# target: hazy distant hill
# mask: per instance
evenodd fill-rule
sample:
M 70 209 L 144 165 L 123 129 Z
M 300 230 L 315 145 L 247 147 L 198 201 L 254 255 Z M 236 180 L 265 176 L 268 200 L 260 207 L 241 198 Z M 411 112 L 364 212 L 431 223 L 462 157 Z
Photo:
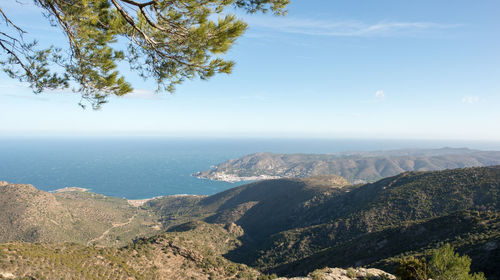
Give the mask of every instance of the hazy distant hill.
M 33 242 L 75 242 L 83 244 L 114 245 L 124 244 L 137 236 L 144 235 L 150 235 L 160 230 L 156 217 L 151 213 L 130 205 L 125 199 L 114 198 L 75 189 L 51 193 L 40 191 L 31 185 L 17 184 L 10 184 L 3 182 L 0 186 L 0 242 L 16 241 Z
M 500 151 L 481 151 L 462 148 L 458 149 L 452 148 L 444 148 L 440 149 L 411 149 L 388 151 L 327 154 L 286 154 L 260 153 L 248 155 L 235 160 L 231 160 L 217 165 L 211 169 L 193 174 L 195 176 L 200 178 L 233 182 L 234 181 L 281 178 L 288 177 L 292 178 L 331 174 L 342 176 L 352 183 L 371 182 L 383 178 L 396 175 L 406 171 L 426 171 L 450 169 L 455 168 L 488 166 L 500 164 Z

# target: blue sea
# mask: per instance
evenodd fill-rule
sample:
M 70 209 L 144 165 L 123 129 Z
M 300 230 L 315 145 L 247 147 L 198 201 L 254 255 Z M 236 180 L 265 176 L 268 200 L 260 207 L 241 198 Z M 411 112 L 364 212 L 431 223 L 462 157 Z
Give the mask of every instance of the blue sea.
M 344 139 L 330 140 L 292 139 L 226 139 L 144 138 L 109 138 L 105 139 L 85 138 L 19 138 L 0 139 L 0 180 L 16 183 L 31 184 L 42 190 L 51 191 L 61 188 L 75 186 L 89 189 L 93 192 L 111 196 L 137 199 L 176 194 L 195 194 L 210 195 L 236 186 L 243 183 L 228 183 L 197 179 L 191 176 L 194 172 L 205 170 L 218 163 L 252 153 L 261 152 L 290 153 L 331 153 L 349 151 L 365 151 L 413 148 L 465 147 L 486 150 L 500 150 L 500 142 L 428 141 L 406 140 L 366 140 Z

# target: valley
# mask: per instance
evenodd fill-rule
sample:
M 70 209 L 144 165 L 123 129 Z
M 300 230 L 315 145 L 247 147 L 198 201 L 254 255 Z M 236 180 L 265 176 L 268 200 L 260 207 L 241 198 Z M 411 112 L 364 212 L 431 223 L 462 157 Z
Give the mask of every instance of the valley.
M 445 243 L 451 243 L 459 253 L 472 257 L 472 271 L 484 271 L 488 279 L 500 279 L 495 267 L 500 255 L 500 166 L 406 172 L 371 183 L 354 185 L 338 175 L 320 175 L 312 177 L 264 180 L 244 185 L 210 196 L 168 196 L 142 201 L 142 205 L 132 206 L 126 200 L 103 196 L 86 191 L 73 189 L 52 193 L 43 192 L 29 185 L 3 183 L 0 189 L 1 209 L 0 214 L 2 246 L 0 253 L 0 271 L 17 275 L 42 275 L 41 279 L 81 273 L 97 279 L 111 270 L 113 275 L 141 279 L 162 279 L 166 274 L 174 272 L 181 279 L 229 279 L 238 276 L 247 279 L 272 276 L 304 276 L 326 267 L 372 267 L 393 273 L 399 259 L 405 256 L 429 256 L 433 250 Z M 56 252 L 69 252 L 82 255 L 79 261 L 73 260 L 58 271 L 63 274 L 51 274 L 51 268 L 62 265 L 72 257 Z

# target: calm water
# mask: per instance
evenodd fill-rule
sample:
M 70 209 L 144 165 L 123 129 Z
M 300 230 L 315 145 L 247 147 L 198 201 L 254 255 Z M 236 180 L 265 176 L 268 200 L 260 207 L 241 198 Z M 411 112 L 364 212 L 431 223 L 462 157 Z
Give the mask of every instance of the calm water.
M 294 153 L 331 153 L 345 151 L 356 151 L 381 150 L 405 148 L 439 148 L 445 146 L 500 150 L 500 143 L 486 142 L 371 140 L 324 140 L 236 139 L 45 139 L 0 139 L 0 179 L 10 182 L 31 184 L 40 189 L 49 191 L 70 186 L 87 188 L 94 192 L 112 196 L 134 199 L 174 194 L 212 194 L 239 185 L 227 183 L 202 180 L 189 176 L 194 172 L 204 170 L 215 164 L 251 153 L 259 152 Z

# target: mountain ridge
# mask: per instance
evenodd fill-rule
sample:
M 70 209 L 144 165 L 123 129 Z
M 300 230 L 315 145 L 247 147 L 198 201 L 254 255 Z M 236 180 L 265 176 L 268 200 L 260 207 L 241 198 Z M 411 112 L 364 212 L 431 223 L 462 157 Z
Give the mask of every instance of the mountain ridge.
M 216 180 L 230 182 L 267 179 L 307 177 L 317 175 L 335 174 L 343 177 L 353 184 L 360 183 L 372 182 L 382 178 L 393 176 L 406 171 L 429 171 L 458 168 L 487 166 L 500 164 L 500 151 L 487 151 L 473 150 L 466 148 L 452 148 L 446 147 L 439 149 L 409 149 L 368 152 L 347 152 L 331 154 L 291 154 L 257 153 L 244 156 L 237 159 L 227 161 L 214 166 L 208 170 L 194 173 L 193 176 L 203 179 Z
M 70 189 L 51 193 L 39 190 L 32 185 L 20 184 L 10 184 L 6 182 L 0 185 L 0 234 L 0 242 L 16 241 L 33 242 L 75 242 L 84 244 L 90 242 L 96 245 L 116 245 L 123 244 L 139 235 L 149 235 L 159 231 L 156 219 L 153 214 L 131 205 L 124 199 L 110 197 L 76 189 Z
M 407 256 L 428 256 L 430 251 L 446 242 L 472 257 L 472 271 L 484 271 L 489 279 L 500 279 L 499 271 L 492 269 L 500 258 L 500 166 L 453 169 L 438 171 L 416 171 L 406 172 L 371 183 L 353 185 L 341 177 L 333 175 L 265 180 L 244 185 L 210 196 L 180 196 L 155 198 L 138 207 L 133 207 L 124 199 L 111 198 L 77 190 L 52 193 L 43 192 L 29 185 L 5 184 L 0 190 L 0 220 L 8 230 L 19 234 L 8 239 L 15 242 L 0 245 L 0 270 L 16 275 L 31 264 L 50 275 L 43 265 L 45 256 L 51 256 L 66 248 L 73 252 L 82 252 L 82 262 L 72 261 L 73 269 L 86 271 L 95 278 L 101 273 L 91 268 L 96 258 L 107 251 L 125 255 L 107 259 L 103 270 L 132 277 L 142 271 L 140 267 L 155 269 L 154 254 L 165 261 L 175 255 L 181 268 L 164 266 L 172 272 L 204 278 L 208 273 L 229 278 L 239 271 L 254 280 L 262 272 L 289 277 L 308 274 L 324 267 L 349 267 L 368 266 L 382 269 L 391 273 L 400 258 Z M 39 234 L 35 239 L 22 227 L 15 227 L 7 217 L 33 225 Z M 96 223 L 97 232 L 84 235 L 74 231 L 89 223 Z M 140 261 L 133 256 L 143 252 L 156 252 Z M 163 232 L 148 230 L 160 221 Z M 56 234 L 52 239 L 44 239 L 48 233 Z M 156 240 L 174 240 L 178 241 L 164 243 Z M 25 213 L 29 213 L 35 220 L 27 219 Z M 15 252 L 22 252 L 22 258 L 17 258 Z M 96 214 L 108 211 L 104 217 Z M 73 221 L 64 215 L 71 213 Z M 136 237 L 141 232 L 145 237 Z M 59 263 L 50 263 L 56 268 Z M 15 243 L 21 241 L 32 243 Z
M 362 261 L 364 252 L 357 250 L 344 251 L 336 255 L 349 262 L 340 263 L 344 266 L 357 266 L 361 260 L 363 265 L 380 264 L 390 272 L 394 267 L 396 256 L 425 254 L 427 249 L 436 248 L 440 242 L 448 240 L 465 252 L 473 247 L 488 243 L 495 248 L 493 252 L 500 253 L 500 244 L 497 238 L 500 232 L 500 223 L 497 217 L 500 206 L 500 166 L 452 169 L 437 171 L 411 171 L 363 185 L 346 185 L 339 187 L 313 186 L 310 178 L 294 178 L 266 180 L 244 185 L 203 199 L 195 203 L 201 218 L 208 222 L 233 222 L 243 228 L 242 246 L 225 255 L 233 261 L 245 263 L 266 272 L 290 276 L 301 275 L 329 264 L 309 260 L 320 260 L 321 252 L 350 246 L 350 242 L 360 246 L 373 243 L 373 248 L 392 246 L 390 240 L 398 237 L 398 232 L 406 232 L 409 237 L 413 231 L 419 232 L 428 227 L 435 229 L 436 235 L 427 234 L 418 248 L 400 246 L 387 251 L 390 255 L 374 254 L 375 259 Z M 480 265 L 477 261 L 486 251 L 480 249 L 480 253 L 473 253 L 473 269 L 485 270 L 494 263 L 494 257 L 489 258 Z M 459 223 L 471 220 L 477 221 L 460 230 Z M 151 206 L 157 210 L 162 200 L 150 201 Z M 500 275 L 490 271 L 488 276 L 498 280 Z M 463 238 L 472 240 L 468 243 L 462 243 Z M 480 230 L 483 222 L 489 227 Z M 378 239 L 381 236 L 394 236 L 390 238 Z M 408 236 L 404 242 L 412 243 Z M 457 232 L 447 230 L 455 227 Z

